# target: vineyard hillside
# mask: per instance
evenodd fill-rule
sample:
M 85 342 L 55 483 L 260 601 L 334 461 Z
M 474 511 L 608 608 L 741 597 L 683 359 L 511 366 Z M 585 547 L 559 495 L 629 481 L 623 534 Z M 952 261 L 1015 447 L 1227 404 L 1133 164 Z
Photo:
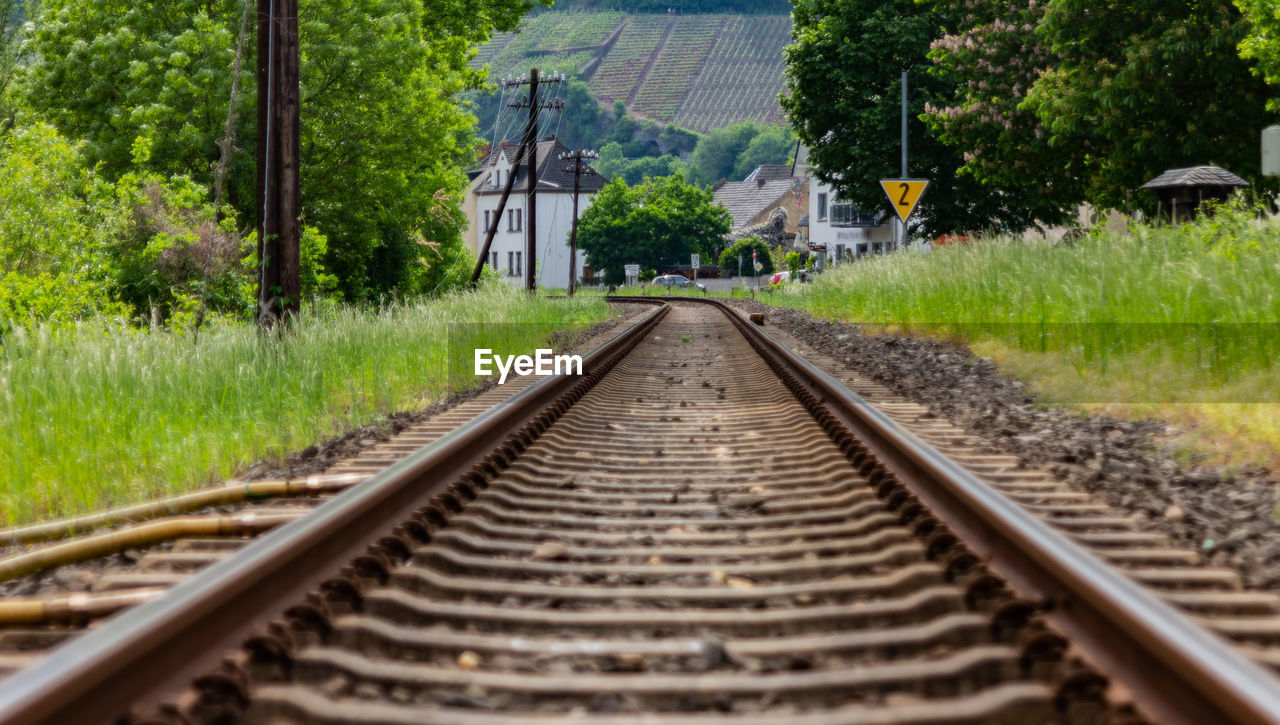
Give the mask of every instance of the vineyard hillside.
M 746 120 L 775 125 L 785 122 L 778 98 L 784 87 L 782 50 L 789 41 L 791 21 L 788 15 L 680 14 L 629 14 L 611 11 L 552 11 L 529 17 L 518 32 L 500 34 L 481 48 L 472 62 L 474 67 L 489 65 L 492 78 L 525 74 L 531 68 L 580 73 L 598 102 L 607 107 L 621 100 L 632 115 L 701 132 L 722 128 Z

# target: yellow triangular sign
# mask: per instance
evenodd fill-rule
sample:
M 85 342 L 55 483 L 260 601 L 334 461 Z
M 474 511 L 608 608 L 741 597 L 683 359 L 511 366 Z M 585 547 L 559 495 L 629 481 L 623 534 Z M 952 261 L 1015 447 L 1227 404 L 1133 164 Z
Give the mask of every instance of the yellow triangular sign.
M 879 182 L 889 199 L 891 205 L 904 224 L 915 209 L 924 192 L 930 184 L 930 180 L 920 179 L 884 179 Z

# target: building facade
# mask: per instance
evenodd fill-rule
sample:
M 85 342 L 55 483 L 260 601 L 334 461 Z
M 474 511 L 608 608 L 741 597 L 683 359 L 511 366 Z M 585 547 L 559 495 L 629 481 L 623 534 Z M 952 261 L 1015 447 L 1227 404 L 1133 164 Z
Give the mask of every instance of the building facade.
M 841 200 L 831 185 L 819 180 L 808 162 L 808 149 L 802 145 L 798 149 L 796 160 L 796 175 L 807 180 L 808 191 L 807 240 L 810 250 L 823 251 L 824 265 L 837 265 L 870 254 L 883 253 L 894 250 L 894 223 L 881 209 L 865 214 L 849 202 Z
M 573 220 L 574 175 L 571 162 L 560 161 L 559 155 L 570 150 L 552 137 L 537 143 L 536 252 L 533 259 L 528 258 L 526 247 L 529 221 L 528 208 L 528 184 L 525 164 L 514 166 L 517 145 L 505 142 L 494 148 L 477 169 L 473 170 L 468 202 L 463 205 L 470 222 L 467 243 L 476 253 L 480 250 L 490 225 L 497 223 L 497 229 L 484 262 L 511 284 L 523 287 L 527 265 L 534 265 L 538 287 L 564 290 L 569 284 L 569 243 Z M 578 217 L 587 208 L 604 185 L 604 180 L 584 163 L 584 172 L 579 181 Z M 585 254 L 579 250 L 575 267 L 577 280 L 583 280 L 589 262 Z M 505 186 L 511 173 L 516 173 L 514 186 L 506 204 L 499 216 L 499 205 Z

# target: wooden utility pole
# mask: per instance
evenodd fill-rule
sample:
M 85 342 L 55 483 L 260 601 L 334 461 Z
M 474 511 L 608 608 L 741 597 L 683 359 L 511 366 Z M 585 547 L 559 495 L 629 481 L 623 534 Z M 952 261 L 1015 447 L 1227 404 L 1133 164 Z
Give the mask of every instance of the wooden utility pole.
M 538 101 L 539 71 L 536 67 L 530 70 L 530 83 L 529 127 L 533 129 L 534 137 L 528 149 L 526 181 L 527 185 L 526 208 L 526 224 L 525 267 L 524 272 L 526 291 L 536 292 L 536 271 L 534 262 L 536 258 L 537 240 L 536 205 L 537 199 L 538 175 L 537 146 L 539 139 L 537 135 L 537 122 L 540 109 Z
M 487 261 L 491 245 L 513 187 L 517 168 L 527 149 L 528 131 L 526 130 L 525 137 L 517 149 L 516 154 L 512 161 L 512 168 L 508 173 L 508 177 L 496 212 L 488 229 L 483 243 L 480 248 L 477 263 L 470 282 L 470 288 L 475 289 Z
M 270 326 L 299 313 L 301 291 L 299 206 L 300 106 L 297 0 L 258 0 L 257 25 L 258 132 L 257 171 L 259 217 L 258 222 L 258 321 L 262 326 Z
M 564 172 L 574 172 L 574 181 L 572 223 L 570 241 L 568 296 L 573 296 L 576 286 L 576 264 L 577 236 L 579 216 L 578 212 L 579 204 L 580 180 L 583 173 L 596 174 L 595 170 L 589 166 L 583 167 L 583 161 L 587 159 L 595 159 L 600 158 L 596 152 L 589 150 L 579 150 L 560 154 L 560 160 L 573 162 L 571 166 L 565 166 Z
M 524 264 L 527 270 L 533 270 L 533 262 L 536 251 L 536 212 L 533 205 L 536 201 L 536 148 L 538 137 L 538 112 L 543 109 L 560 110 L 564 109 L 564 102 L 558 99 L 542 102 L 537 95 L 540 84 L 564 82 L 565 77 L 560 73 L 548 79 L 541 79 L 536 68 L 531 70 L 529 80 L 504 79 L 503 87 L 529 85 L 530 89 L 527 100 L 509 104 L 511 108 L 529 108 L 529 117 L 506 184 L 491 226 L 487 230 L 470 283 L 472 290 L 476 287 L 487 259 L 493 239 L 513 188 L 519 165 L 525 159 L 530 194 L 526 199 L 528 232 Z M 536 280 L 530 271 L 525 273 L 526 287 L 532 291 L 536 289 Z

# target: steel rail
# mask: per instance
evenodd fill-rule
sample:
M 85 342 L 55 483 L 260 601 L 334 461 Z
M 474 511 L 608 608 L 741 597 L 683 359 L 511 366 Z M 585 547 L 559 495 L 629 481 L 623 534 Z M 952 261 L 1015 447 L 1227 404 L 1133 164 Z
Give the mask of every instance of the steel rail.
M 218 562 L 172 589 L 60 647 L 34 665 L 9 677 L 0 691 L 0 723 L 19 725 L 114 722 L 122 714 L 156 705 L 164 697 L 182 689 L 196 676 L 215 669 L 223 658 L 289 604 L 299 603 L 326 581 L 339 576 L 343 566 L 364 555 L 371 544 L 471 472 L 491 454 L 514 443 L 520 449 L 571 403 L 628 353 L 669 312 L 669 306 L 649 298 L 661 307 L 584 356 L 583 377 L 562 375 L 545 378 L 439 440 L 316 508 L 312 513 L 249 544 L 234 557 Z
M 1040 604 L 1048 621 L 1070 639 L 1103 673 L 1127 686 L 1141 712 L 1161 723 L 1280 723 L 1280 680 L 1228 644 L 1037 518 L 893 420 L 825 372 L 799 356 L 723 302 L 706 298 L 667 297 L 717 306 L 777 371 L 791 374 L 956 535 L 1021 594 Z

